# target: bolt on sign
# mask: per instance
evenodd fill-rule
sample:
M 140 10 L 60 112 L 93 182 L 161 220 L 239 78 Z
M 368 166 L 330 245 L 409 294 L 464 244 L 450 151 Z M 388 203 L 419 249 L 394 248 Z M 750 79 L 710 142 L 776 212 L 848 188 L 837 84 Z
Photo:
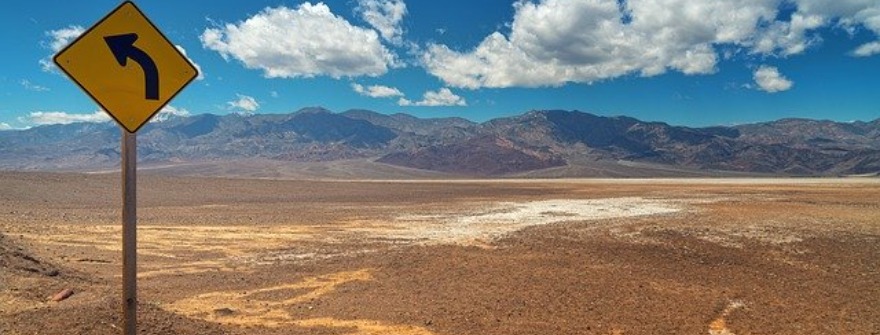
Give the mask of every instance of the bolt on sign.
M 131 1 L 126 1 L 54 56 L 54 62 L 121 126 L 131 133 L 135 133 L 199 74 L 196 69 L 188 60 Z

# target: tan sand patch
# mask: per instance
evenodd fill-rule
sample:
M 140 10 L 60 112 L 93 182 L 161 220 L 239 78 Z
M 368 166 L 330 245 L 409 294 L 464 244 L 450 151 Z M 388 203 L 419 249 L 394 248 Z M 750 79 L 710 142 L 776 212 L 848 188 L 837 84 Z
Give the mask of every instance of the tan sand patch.
M 312 302 L 334 292 L 339 286 L 358 281 L 373 281 L 370 269 L 361 270 L 335 273 L 322 276 L 307 278 L 297 283 L 281 285 L 246 291 L 224 291 L 207 293 L 174 302 L 163 307 L 171 312 L 208 321 L 243 326 L 255 326 L 273 328 L 285 326 L 297 326 L 309 328 L 321 327 L 334 328 L 353 328 L 355 334 L 382 334 L 427 335 L 432 333 L 420 327 L 403 325 L 389 325 L 382 322 L 370 320 L 339 320 L 331 318 L 320 318 L 301 320 L 295 320 L 288 310 L 300 304 Z
M 746 306 L 742 301 L 731 301 L 728 305 L 722 312 L 719 317 L 713 320 L 709 325 L 708 335 L 737 335 L 728 328 L 725 318 L 734 311 Z
M 433 333 L 421 327 L 405 325 L 390 325 L 378 321 L 366 320 L 341 320 L 330 318 L 318 318 L 294 321 L 291 323 L 299 327 L 310 328 L 324 327 L 327 328 L 350 328 L 354 332 L 347 332 L 346 335 L 374 335 L 383 334 L 406 335 L 432 335 Z

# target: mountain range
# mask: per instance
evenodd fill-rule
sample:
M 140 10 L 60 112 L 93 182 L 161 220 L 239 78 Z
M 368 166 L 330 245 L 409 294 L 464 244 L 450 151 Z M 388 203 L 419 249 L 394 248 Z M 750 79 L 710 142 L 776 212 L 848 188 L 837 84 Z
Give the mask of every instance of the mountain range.
M 477 123 L 461 118 L 419 118 L 405 114 L 388 115 L 366 110 L 351 110 L 336 114 L 323 108 L 307 108 L 291 114 L 217 115 L 203 114 L 186 117 L 173 117 L 146 125 L 138 134 L 139 161 L 142 168 L 186 174 L 208 174 L 280 177 L 316 176 L 321 177 L 610 177 L 780 175 L 805 176 L 880 175 L 880 119 L 868 122 L 839 122 L 803 119 L 785 119 L 765 123 L 697 128 L 643 121 L 625 116 L 605 117 L 577 111 L 543 110 Z M 39 126 L 28 129 L 0 132 L 0 170 L 77 171 L 109 171 L 119 166 L 119 128 L 110 122 Z

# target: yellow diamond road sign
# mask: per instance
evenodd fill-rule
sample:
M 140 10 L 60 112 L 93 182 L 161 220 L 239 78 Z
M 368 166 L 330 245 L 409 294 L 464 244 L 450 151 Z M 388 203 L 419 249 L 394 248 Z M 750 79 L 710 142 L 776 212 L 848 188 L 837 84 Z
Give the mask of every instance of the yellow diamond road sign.
M 196 69 L 132 2 L 126 1 L 88 30 L 54 57 L 56 64 L 127 131 L 134 133 L 139 129 L 199 74 Z

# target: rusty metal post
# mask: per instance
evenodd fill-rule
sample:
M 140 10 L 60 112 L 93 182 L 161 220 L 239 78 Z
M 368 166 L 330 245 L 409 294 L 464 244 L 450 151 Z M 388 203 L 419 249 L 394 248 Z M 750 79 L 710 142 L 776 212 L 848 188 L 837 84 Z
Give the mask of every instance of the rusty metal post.
M 122 172 L 122 197 L 123 201 L 122 216 L 123 286 L 122 294 L 123 298 L 123 335 L 137 335 L 137 254 L 136 231 L 137 217 L 136 212 L 137 204 L 136 200 L 137 156 L 136 134 L 122 129 L 121 168 Z

